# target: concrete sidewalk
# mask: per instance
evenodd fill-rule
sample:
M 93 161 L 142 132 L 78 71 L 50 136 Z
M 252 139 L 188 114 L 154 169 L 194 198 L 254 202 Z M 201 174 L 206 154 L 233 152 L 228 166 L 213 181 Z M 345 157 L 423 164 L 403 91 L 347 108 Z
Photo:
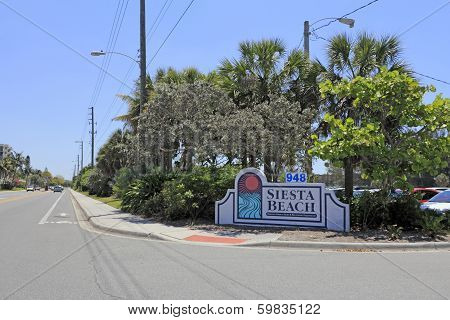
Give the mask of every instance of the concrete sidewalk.
M 73 197 L 79 205 L 87 220 L 95 227 L 105 231 L 113 232 L 128 235 L 163 240 L 208 243 L 224 245 L 240 245 L 245 244 L 250 245 L 254 245 L 271 242 L 276 240 L 282 235 L 279 233 L 270 233 L 256 234 L 243 232 L 238 234 L 235 232 L 227 234 L 222 231 L 218 232 L 198 230 L 192 229 L 188 227 L 178 227 L 170 226 L 131 214 L 123 212 L 108 205 L 72 190 L 70 190 Z
M 281 233 L 252 233 L 244 231 L 240 232 L 232 231 L 228 232 L 220 231 L 208 231 L 192 229 L 188 227 L 180 227 L 170 226 L 124 212 L 114 208 L 100 201 L 96 200 L 72 190 L 70 190 L 73 198 L 83 213 L 87 221 L 96 228 L 110 232 L 138 237 L 142 237 L 170 241 L 175 241 L 187 243 L 205 243 L 221 245 L 256 246 L 278 248 L 292 248 L 338 250 L 360 251 L 401 250 L 425 250 L 442 249 L 446 250 L 450 249 L 450 242 L 445 242 L 389 243 L 375 243 L 323 242 L 299 241 L 280 241 Z

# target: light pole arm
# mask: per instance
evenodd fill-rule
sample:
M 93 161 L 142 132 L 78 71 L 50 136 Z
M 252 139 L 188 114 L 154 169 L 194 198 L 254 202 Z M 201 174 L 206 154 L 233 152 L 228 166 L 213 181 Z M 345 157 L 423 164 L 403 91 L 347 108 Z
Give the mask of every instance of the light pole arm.
M 112 51 L 92 51 L 91 54 L 93 56 L 99 56 L 109 54 L 113 54 L 120 55 L 126 57 L 131 60 L 138 64 L 138 66 L 140 65 L 140 61 L 126 54 L 118 52 Z

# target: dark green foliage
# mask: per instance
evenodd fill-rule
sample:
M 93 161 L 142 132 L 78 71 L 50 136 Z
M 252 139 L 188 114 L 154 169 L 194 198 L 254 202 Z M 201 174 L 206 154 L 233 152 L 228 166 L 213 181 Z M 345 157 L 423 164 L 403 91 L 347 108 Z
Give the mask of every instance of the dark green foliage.
M 351 220 L 352 228 L 365 230 L 370 229 L 379 229 L 385 226 L 394 225 L 405 230 L 411 230 L 419 226 L 422 213 L 419 208 L 420 204 L 411 194 L 407 194 L 397 197 L 392 197 L 382 192 L 377 192 L 373 193 L 365 192 L 361 197 L 353 198 L 350 204 Z
M 420 203 L 413 194 L 405 194 L 395 198 L 388 202 L 388 206 L 389 218 L 385 224 L 395 224 L 402 227 L 407 230 L 411 230 L 418 226 L 420 218 L 424 213 L 420 210 Z
M 99 169 L 96 168 L 91 171 L 90 172 L 88 179 L 88 190 L 89 194 L 94 195 L 96 195 L 100 197 L 107 197 L 111 196 L 112 192 L 112 182 L 110 178 L 102 173 Z
M 227 189 L 232 188 L 234 184 L 234 179 L 240 168 L 232 166 L 225 166 L 220 168 L 212 167 L 196 167 L 190 172 L 164 173 L 160 170 L 154 170 L 133 182 L 125 193 L 122 200 L 122 209 L 130 213 L 139 214 L 165 221 L 172 220 L 189 219 L 193 222 L 200 217 L 213 220 L 214 216 L 214 202 L 222 198 L 226 193 Z
M 113 187 L 113 191 L 116 197 L 119 198 L 123 198 L 130 185 L 137 176 L 135 172 L 131 168 L 125 167 L 124 167 L 119 170 L 115 176 L 114 180 L 115 180 Z
M 221 168 L 207 167 L 196 167 L 190 172 L 182 175 L 176 180 L 166 182 L 161 193 L 164 206 L 163 218 L 169 220 L 175 220 L 185 218 L 189 218 L 193 223 L 200 217 L 212 220 L 214 219 L 214 203 L 225 195 L 227 190 L 233 187 L 235 177 L 240 169 L 232 166 L 226 166 Z
M 122 200 L 122 210 L 135 214 L 140 214 L 151 215 L 154 209 L 150 204 L 154 204 L 152 198 L 156 195 L 161 192 L 164 182 L 174 179 L 178 175 L 175 173 L 165 173 L 159 169 L 153 169 L 145 175 L 135 180 L 124 194 Z
M 446 234 L 445 229 L 445 223 L 446 217 L 431 210 L 424 211 L 420 221 L 420 225 L 424 234 L 434 239 L 439 236 Z
M 389 240 L 395 240 L 400 239 L 403 231 L 403 228 L 396 225 L 388 225 L 386 228 L 386 230 L 388 234 Z

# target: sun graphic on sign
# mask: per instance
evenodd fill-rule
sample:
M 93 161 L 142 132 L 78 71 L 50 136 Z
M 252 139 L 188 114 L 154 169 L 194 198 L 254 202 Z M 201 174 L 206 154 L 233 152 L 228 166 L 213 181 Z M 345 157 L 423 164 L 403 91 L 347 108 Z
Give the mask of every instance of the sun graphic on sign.
M 238 183 L 238 218 L 261 219 L 261 213 L 262 183 L 260 177 L 253 173 L 246 173 L 239 178 Z

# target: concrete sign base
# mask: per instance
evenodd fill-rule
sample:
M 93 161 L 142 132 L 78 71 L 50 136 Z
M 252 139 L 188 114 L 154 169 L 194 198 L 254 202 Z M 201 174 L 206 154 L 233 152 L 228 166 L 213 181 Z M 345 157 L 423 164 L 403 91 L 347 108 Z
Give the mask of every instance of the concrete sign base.
M 340 202 L 336 197 L 333 191 L 326 189 L 323 183 L 268 183 L 265 176 L 260 170 L 253 168 L 248 168 L 240 171 L 235 180 L 235 188 L 228 190 L 224 198 L 215 204 L 215 223 L 223 225 L 283 226 L 291 226 L 309 228 L 317 228 L 338 231 L 350 231 L 350 214 L 348 205 Z

